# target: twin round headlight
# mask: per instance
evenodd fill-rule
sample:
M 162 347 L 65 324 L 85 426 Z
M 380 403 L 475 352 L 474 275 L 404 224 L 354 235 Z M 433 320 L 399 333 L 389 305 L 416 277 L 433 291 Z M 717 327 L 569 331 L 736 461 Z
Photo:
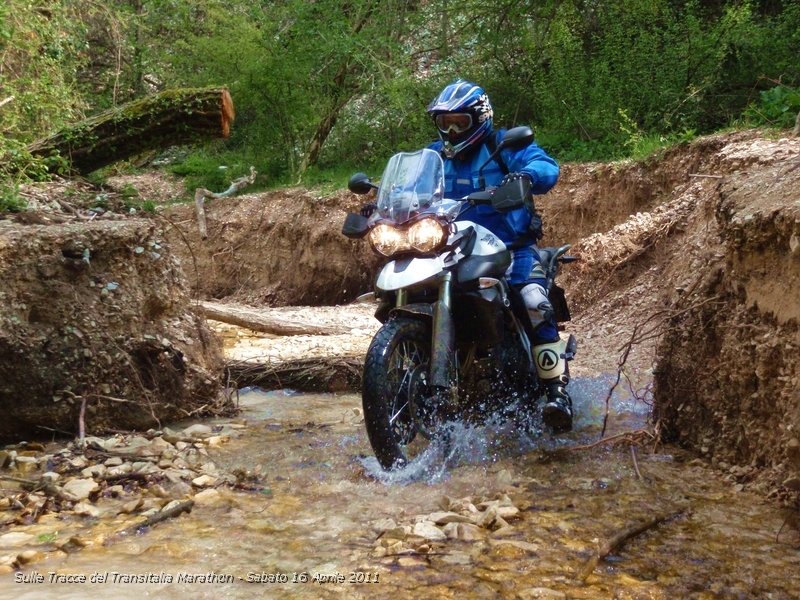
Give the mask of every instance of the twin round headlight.
M 369 240 L 375 249 L 382 255 L 389 256 L 399 252 L 415 250 L 421 252 L 430 252 L 438 248 L 446 238 L 445 230 L 437 220 L 432 218 L 425 218 L 418 221 L 406 229 L 396 228 L 386 224 L 377 225 L 369 233 Z

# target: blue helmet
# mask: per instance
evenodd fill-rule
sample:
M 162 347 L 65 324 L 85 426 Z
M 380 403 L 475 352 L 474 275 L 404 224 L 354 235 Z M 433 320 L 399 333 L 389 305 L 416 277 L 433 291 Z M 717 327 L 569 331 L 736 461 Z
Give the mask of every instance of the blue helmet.
M 433 119 L 444 146 L 443 151 L 448 158 L 452 158 L 467 149 L 478 145 L 491 133 L 493 112 L 488 96 L 482 88 L 476 84 L 460 79 L 445 87 L 442 91 L 427 107 L 427 111 Z

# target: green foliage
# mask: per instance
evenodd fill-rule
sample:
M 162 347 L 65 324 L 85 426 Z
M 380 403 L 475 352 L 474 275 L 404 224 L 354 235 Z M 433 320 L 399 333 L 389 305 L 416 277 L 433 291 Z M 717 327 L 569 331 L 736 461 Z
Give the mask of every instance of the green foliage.
M 18 186 L 14 183 L 4 182 L 0 181 L 0 213 L 5 212 L 20 212 L 26 208 L 26 203 L 22 197 L 20 196 Z
M 756 126 L 764 125 L 779 128 L 789 128 L 793 126 L 800 110 L 800 88 L 793 88 L 783 85 L 778 85 L 767 90 L 760 92 L 758 102 L 751 103 L 744 112 L 743 116 L 746 123 Z
M 156 91 L 179 87 L 228 86 L 238 112 L 230 138 L 195 149 L 170 170 L 186 177 L 186 187 L 222 191 L 253 164 L 260 174 L 258 185 L 341 185 L 355 169 L 377 175 L 390 154 L 427 145 L 436 135 L 424 108 L 442 86 L 460 76 L 480 82 L 492 98 L 497 127 L 528 124 L 535 128 L 538 142 L 560 160 L 597 160 L 648 156 L 661 148 L 732 124 L 788 126 L 797 110 L 800 75 L 800 1 L 603 0 L 503 0 L 419 1 L 413 0 L 283 0 L 274 3 L 245 0 L 120 0 L 110 3 L 61 0 L 46 5 L 20 0 L 5 0 L 0 6 L 0 101 L 14 97 L 0 108 L 0 179 L 42 178 L 67 166 L 57 160 L 31 160 L 24 145 L 83 116 Z

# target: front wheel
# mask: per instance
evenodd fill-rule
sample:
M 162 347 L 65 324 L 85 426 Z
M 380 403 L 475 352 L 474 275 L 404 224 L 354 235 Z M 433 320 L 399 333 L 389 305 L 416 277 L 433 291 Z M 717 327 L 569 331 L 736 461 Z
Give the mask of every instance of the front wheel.
M 427 324 L 419 320 L 400 317 L 391 319 L 378 331 L 367 352 L 364 370 L 362 398 L 366 428 L 370 442 L 377 459 L 383 468 L 387 470 L 402 466 L 425 449 L 430 442 L 430 436 L 425 425 L 432 394 L 428 382 L 431 349 L 431 332 Z

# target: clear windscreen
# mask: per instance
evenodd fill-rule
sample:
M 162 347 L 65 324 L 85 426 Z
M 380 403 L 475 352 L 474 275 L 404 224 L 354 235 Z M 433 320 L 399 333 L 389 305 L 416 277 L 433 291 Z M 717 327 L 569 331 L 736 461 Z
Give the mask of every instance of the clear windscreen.
M 429 210 L 442 200 L 444 191 L 444 167 L 441 155 L 430 149 L 424 149 L 416 152 L 396 154 L 389 160 L 380 183 L 377 202 L 377 212 L 379 217 L 402 223 L 418 213 Z

